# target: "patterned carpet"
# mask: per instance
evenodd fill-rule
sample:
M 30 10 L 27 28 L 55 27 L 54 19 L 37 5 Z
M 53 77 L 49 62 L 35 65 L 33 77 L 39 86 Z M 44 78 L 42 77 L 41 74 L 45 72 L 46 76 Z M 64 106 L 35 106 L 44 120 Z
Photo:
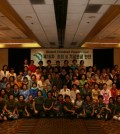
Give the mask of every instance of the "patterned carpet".
M 48 119 L 50 118 L 46 118 L 44 119 L 22 119 L 14 121 L 9 121 L 1 123 L 0 124 L 0 134 L 120 134 L 120 122 L 118 121 L 110 120 L 112 121 L 94 120 L 90 120 L 76 119 L 70 120 L 72 119 L 58 119 L 54 118 Z

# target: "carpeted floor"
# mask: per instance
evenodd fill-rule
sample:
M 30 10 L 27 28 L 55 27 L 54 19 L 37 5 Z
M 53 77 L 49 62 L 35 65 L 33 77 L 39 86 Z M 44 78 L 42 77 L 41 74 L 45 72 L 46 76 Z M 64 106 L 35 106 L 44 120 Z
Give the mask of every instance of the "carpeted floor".
M 58 119 L 54 118 L 48 119 L 50 118 L 46 118 L 44 119 L 21 119 L 13 121 L 9 121 L 1 123 L 0 124 L 0 134 L 120 134 L 120 122 L 118 121 L 110 120 L 112 121 L 94 120 L 90 120 L 76 119 L 70 120 L 72 119 Z

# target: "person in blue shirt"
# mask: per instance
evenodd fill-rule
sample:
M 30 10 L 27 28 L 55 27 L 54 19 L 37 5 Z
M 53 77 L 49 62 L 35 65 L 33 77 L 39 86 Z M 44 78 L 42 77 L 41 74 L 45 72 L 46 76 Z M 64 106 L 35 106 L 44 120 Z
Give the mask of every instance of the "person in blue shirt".
M 27 100 L 30 93 L 30 91 L 31 90 L 27 89 L 27 85 L 25 83 L 24 85 L 23 83 L 22 88 L 20 91 L 20 95 L 22 95 L 26 98 L 24 99 Z
M 37 84 L 38 83 L 34 82 L 33 81 L 32 86 L 30 90 L 30 94 L 34 95 L 33 96 L 33 98 L 37 97 L 38 89 Z

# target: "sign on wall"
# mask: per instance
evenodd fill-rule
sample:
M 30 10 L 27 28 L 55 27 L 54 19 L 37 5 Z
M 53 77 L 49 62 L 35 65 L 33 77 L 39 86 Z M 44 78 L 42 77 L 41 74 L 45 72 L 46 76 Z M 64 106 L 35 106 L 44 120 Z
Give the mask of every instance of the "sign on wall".
M 41 60 L 43 61 L 43 65 L 46 66 L 47 60 L 51 60 L 52 61 L 52 65 L 56 65 L 56 61 L 59 60 L 62 66 L 64 64 L 64 60 L 68 60 L 70 65 L 72 64 L 72 60 L 75 59 L 76 59 L 78 64 L 79 64 L 80 60 L 84 60 L 85 64 L 85 66 L 93 66 L 93 50 L 91 49 L 31 49 L 31 60 L 34 60 L 36 66 L 37 64 L 38 66 L 38 62 Z

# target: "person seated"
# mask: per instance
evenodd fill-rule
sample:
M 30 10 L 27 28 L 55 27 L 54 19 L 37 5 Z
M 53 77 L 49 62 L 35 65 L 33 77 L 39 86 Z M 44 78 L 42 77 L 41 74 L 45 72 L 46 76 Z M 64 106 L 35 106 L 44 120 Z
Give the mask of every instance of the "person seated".
M 33 81 L 32 86 L 30 90 L 30 94 L 34 95 L 33 96 L 33 98 L 37 97 L 38 87 L 37 88 L 37 84 L 38 83 L 34 82 Z
M 99 119 L 103 119 L 105 114 L 105 109 L 106 105 L 103 101 L 103 96 L 101 95 L 98 96 L 98 101 L 94 102 L 94 116 Z
M 76 99 L 74 105 L 75 111 L 77 114 L 77 118 L 84 116 L 83 115 L 83 102 L 82 97 L 80 93 L 77 93 L 76 95 Z
M 72 103 L 74 104 L 74 103 L 76 99 L 76 94 L 79 93 L 80 93 L 80 92 L 77 85 L 75 84 L 72 85 L 72 90 L 70 91 L 70 95 Z
M 63 109 L 64 115 L 66 118 L 72 118 L 76 116 L 76 113 L 74 107 L 72 103 L 69 95 L 65 95 L 65 101 L 63 105 Z
M 17 104 L 14 98 L 14 96 L 12 93 L 10 96 L 9 94 L 8 100 L 5 105 L 5 111 L 7 115 L 7 117 L 9 120 L 13 120 L 18 119 L 17 110 Z
M 48 90 L 47 97 L 44 102 L 43 106 L 44 110 L 46 116 L 51 117 L 51 118 L 54 117 L 53 107 L 54 101 L 54 99 L 52 97 L 52 93 L 53 92 L 49 91 Z
M 37 97 L 35 97 L 33 103 L 34 113 L 36 117 L 45 117 L 45 115 L 43 107 L 44 100 L 43 95 L 41 90 L 40 89 L 37 93 Z
M 105 120 L 112 119 L 114 114 L 115 114 L 115 110 L 116 106 L 115 104 L 115 100 L 112 96 L 111 98 L 110 96 L 108 105 L 106 105 L 105 112 Z
M 17 105 L 17 113 L 19 118 L 21 118 L 25 117 L 25 104 L 26 106 L 25 101 L 25 97 L 23 95 L 19 95 Z
M 26 117 L 28 117 L 29 118 L 34 116 L 34 112 L 33 103 L 33 96 L 34 95 L 30 94 L 27 101 L 26 100 L 25 107 L 25 111 Z
M 113 119 L 118 120 L 120 121 L 120 96 L 119 94 L 116 98 L 116 106 L 115 113 L 113 117 Z
M 68 89 L 66 84 L 64 84 L 63 87 L 64 88 L 60 90 L 60 94 L 64 95 L 63 96 L 64 99 L 65 95 L 69 95 L 70 97 L 70 89 Z
M 85 101 L 83 105 L 83 117 L 88 118 L 93 118 L 94 114 L 94 106 L 92 101 L 92 97 L 88 95 L 87 95 L 85 99 Z
M 7 120 L 7 118 L 4 111 L 5 107 L 5 102 L 1 95 L 0 96 L 0 122 L 3 121 Z
M 63 117 L 63 106 L 64 102 L 63 99 L 63 95 L 59 94 L 57 98 L 57 99 L 54 104 L 53 109 L 57 117 Z

